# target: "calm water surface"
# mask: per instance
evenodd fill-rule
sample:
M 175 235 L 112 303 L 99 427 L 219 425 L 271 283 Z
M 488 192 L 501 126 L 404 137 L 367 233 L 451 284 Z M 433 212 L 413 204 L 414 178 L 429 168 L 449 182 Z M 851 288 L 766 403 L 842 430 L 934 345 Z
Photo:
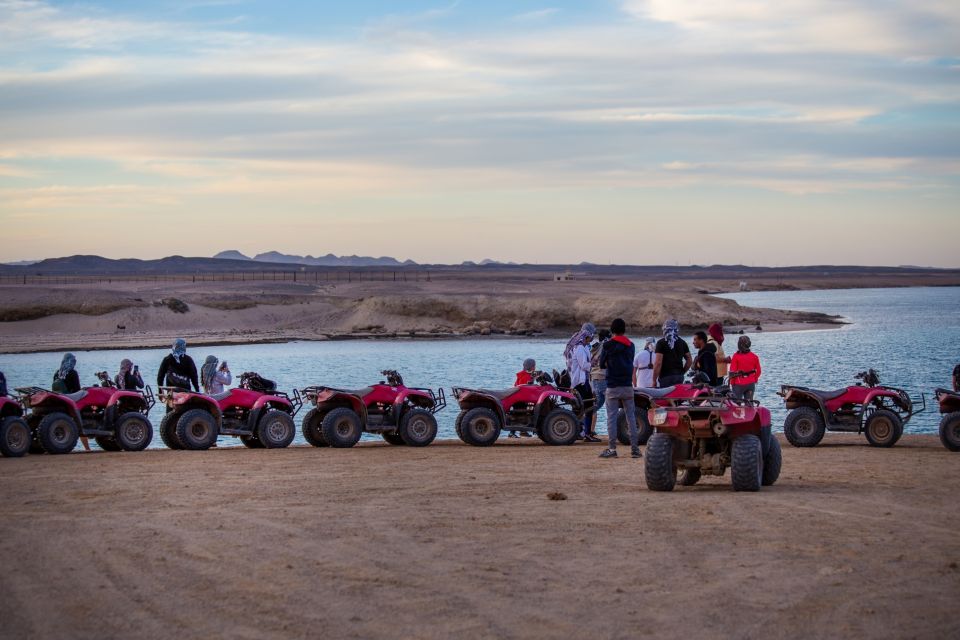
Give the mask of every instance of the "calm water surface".
M 960 359 L 960 288 L 913 288 L 788 292 L 751 292 L 726 295 L 747 306 L 816 311 L 845 316 L 852 324 L 841 329 L 774 333 L 750 332 L 764 370 L 757 397 L 774 411 L 774 427 L 780 429 L 785 414 L 775 393 L 782 382 L 825 388 L 845 386 L 856 372 L 872 366 L 880 371 L 883 382 L 929 396 L 933 387 L 949 385 L 952 368 Z M 349 341 L 188 348 L 198 367 L 209 353 L 229 362 L 236 380 L 241 372 L 253 370 L 277 382 L 280 389 L 287 390 L 313 384 L 354 388 L 380 381 L 380 369 L 397 368 L 410 386 L 443 387 L 449 398 L 451 386 L 509 387 L 526 356 L 535 358 L 542 369 L 561 368 L 564 340 L 520 339 L 477 339 L 473 340 Z M 127 357 L 139 364 L 146 383 L 156 387 L 156 371 L 167 350 L 129 350 L 76 352 L 82 384 L 95 384 L 95 371 L 106 370 L 115 373 L 122 358 Z M 0 354 L 0 370 L 5 372 L 10 387 L 35 385 L 49 388 L 53 371 L 59 366 L 61 353 Z M 912 433 L 936 433 L 939 418 L 935 410 L 918 416 L 905 429 Z M 453 423 L 457 412 L 454 401 L 438 415 L 439 438 L 455 438 Z M 157 405 L 150 416 L 156 427 L 164 409 Z M 238 438 L 220 438 L 221 445 L 239 444 Z M 306 408 L 297 417 L 298 432 L 295 443 L 304 443 L 298 427 Z M 735 350 L 736 336 L 728 337 L 727 352 Z M 150 447 L 162 447 L 158 434 Z M 685 336 L 697 328 L 684 327 Z

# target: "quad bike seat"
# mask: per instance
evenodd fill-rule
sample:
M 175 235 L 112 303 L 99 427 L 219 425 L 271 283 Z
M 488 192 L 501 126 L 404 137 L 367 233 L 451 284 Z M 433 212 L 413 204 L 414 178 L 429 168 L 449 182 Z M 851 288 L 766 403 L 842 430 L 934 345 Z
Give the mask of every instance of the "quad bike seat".
M 87 396 L 88 393 L 85 389 L 80 391 L 69 394 L 63 394 L 63 398 L 64 397 L 74 402 L 78 402 Z
M 816 396 L 825 402 L 839 397 L 847 393 L 847 389 L 843 389 L 827 391 L 812 389 L 804 389 L 804 391 Z
M 367 395 L 373 392 L 373 387 L 367 387 L 359 389 L 351 390 L 341 390 L 344 394 L 354 395 L 362 397 Z
M 503 400 L 511 396 L 517 392 L 517 388 L 515 387 L 510 389 L 502 390 L 478 389 L 477 391 L 484 394 L 490 395 L 500 400 Z
M 637 388 L 634 390 L 656 399 L 666 397 L 676 389 L 676 385 L 663 388 Z

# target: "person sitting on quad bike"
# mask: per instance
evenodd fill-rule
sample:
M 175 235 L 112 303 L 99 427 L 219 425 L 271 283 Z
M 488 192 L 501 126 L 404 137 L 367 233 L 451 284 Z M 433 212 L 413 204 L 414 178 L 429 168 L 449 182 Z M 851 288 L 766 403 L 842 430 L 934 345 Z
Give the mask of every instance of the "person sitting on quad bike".
M 692 370 L 703 374 L 706 379 L 706 383 L 713 387 L 718 386 L 718 366 L 716 352 L 716 348 L 713 344 L 708 342 L 707 335 L 704 331 L 697 331 L 694 335 L 693 344 L 699 350 L 693 364 Z
M 56 372 L 54 372 L 51 390 L 57 393 L 66 394 L 78 393 L 81 389 L 80 377 L 75 368 L 76 364 L 76 357 L 71 353 L 65 353 L 62 359 L 60 367 Z M 79 437 L 85 451 L 91 451 L 88 438 L 84 436 Z
M 521 371 L 516 374 L 514 386 L 517 387 L 534 383 L 534 374 L 536 370 L 536 361 L 531 358 L 526 358 L 523 362 Z M 518 431 L 510 431 L 507 438 L 519 438 Z M 523 437 L 533 437 L 528 432 L 523 432 Z
M 196 365 L 191 357 L 186 354 L 186 341 L 178 338 L 174 343 L 171 352 L 163 360 L 158 371 L 157 380 L 158 387 L 169 387 L 189 391 L 192 383 L 193 390 L 199 393 L 200 390 Z
M 757 382 L 761 374 L 761 368 L 758 356 L 751 351 L 751 339 L 746 336 L 741 336 L 738 341 L 738 351 L 732 357 L 729 369 L 733 398 L 737 400 L 753 400 Z

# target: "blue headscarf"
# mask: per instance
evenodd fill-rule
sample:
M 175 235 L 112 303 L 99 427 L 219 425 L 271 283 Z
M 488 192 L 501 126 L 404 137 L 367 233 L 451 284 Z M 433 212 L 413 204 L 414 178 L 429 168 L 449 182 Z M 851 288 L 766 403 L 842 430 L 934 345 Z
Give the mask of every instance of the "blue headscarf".
M 173 345 L 172 354 L 177 363 L 179 364 L 181 357 L 185 355 L 186 351 L 186 341 L 182 338 L 176 340 Z
M 60 367 L 57 374 L 57 378 L 60 380 L 66 380 L 67 375 L 72 371 L 73 371 L 76 364 L 76 357 L 71 353 L 66 353 L 63 357 Z
M 669 348 L 673 349 L 676 342 L 679 338 L 679 329 L 680 329 L 678 321 L 674 319 L 668 319 L 663 325 L 662 329 L 664 338 L 668 344 Z
M 214 377 L 216 373 L 216 369 L 218 364 L 218 358 L 213 355 L 208 355 L 204 364 L 201 368 L 201 383 L 205 388 L 211 386 Z

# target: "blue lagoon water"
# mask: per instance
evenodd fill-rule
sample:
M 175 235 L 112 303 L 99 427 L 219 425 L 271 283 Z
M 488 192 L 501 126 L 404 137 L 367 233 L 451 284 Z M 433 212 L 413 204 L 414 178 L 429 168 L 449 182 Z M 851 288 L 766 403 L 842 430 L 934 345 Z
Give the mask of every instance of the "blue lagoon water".
M 912 288 L 787 292 L 751 292 L 726 295 L 747 306 L 817 311 L 844 316 L 851 324 L 842 328 L 820 331 L 749 333 L 764 370 L 757 397 L 774 412 L 774 428 L 780 428 L 785 414 L 776 392 L 782 382 L 825 388 L 845 386 L 856 372 L 873 366 L 880 371 L 883 382 L 929 396 L 935 386 L 948 386 L 953 366 L 960 361 L 960 288 Z M 450 406 L 438 414 L 439 438 L 455 438 L 454 423 L 457 411 L 449 386 L 508 387 L 525 357 L 534 357 L 542 370 L 561 368 L 564 339 L 515 339 L 419 340 L 365 340 L 187 348 L 199 366 L 209 353 L 228 361 L 237 381 L 241 372 L 253 370 L 277 382 L 281 391 L 321 384 L 355 389 L 381 380 L 380 369 L 398 369 L 410 386 L 444 387 Z M 123 350 L 76 352 L 82 384 L 95 385 L 95 371 L 106 370 L 115 373 L 122 358 L 130 358 L 140 366 L 146 382 L 156 388 L 156 371 L 167 349 Z M 53 371 L 59 366 L 61 353 L 0 354 L 0 366 L 11 388 L 34 385 L 49 388 Z M 905 429 L 910 433 L 934 433 L 939 419 L 933 409 L 916 417 Z M 164 409 L 158 404 L 150 416 L 156 427 Z M 220 438 L 221 446 L 239 444 L 238 438 Z M 729 354 L 735 349 L 736 336 L 729 336 L 726 345 Z M 304 443 L 298 427 L 306 408 L 297 417 L 298 434 L 295 443 Z M 152 447 L 163 447 L 156 433 Z M 685 336 L 698 327 L 684 327 Z

